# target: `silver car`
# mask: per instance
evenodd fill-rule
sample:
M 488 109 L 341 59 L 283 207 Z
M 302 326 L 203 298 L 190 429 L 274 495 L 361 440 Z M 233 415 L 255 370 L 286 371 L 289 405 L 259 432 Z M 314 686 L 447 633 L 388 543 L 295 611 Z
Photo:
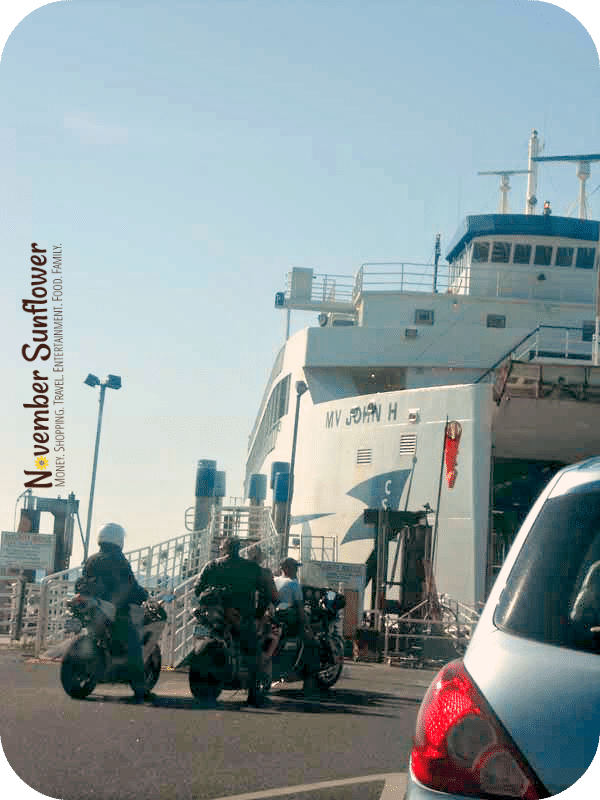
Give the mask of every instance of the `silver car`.
M 597 752 L 600 735 L 600 458 L 593 458 L 558 471 L 534 504 L 520 530 L 494 586 L 464 658 L 444 666 L 433 682 L 421 703 L 411 757 L 406 800 L 443 800 L 453 798 L 541 798 L 555 795 L 572 786 L 587 770 Z

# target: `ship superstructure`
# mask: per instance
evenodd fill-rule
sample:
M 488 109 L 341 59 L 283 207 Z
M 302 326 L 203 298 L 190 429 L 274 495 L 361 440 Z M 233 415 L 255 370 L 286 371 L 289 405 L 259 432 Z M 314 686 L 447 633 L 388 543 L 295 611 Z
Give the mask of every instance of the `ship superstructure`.
M 364 510 L 385 508 L 422 514 L 419 528 L 429 529 L 428 543 L 437 590 L 470 605 L 484 600 L 516 529 L 542 486 L 559 466 L 600 452 L 600 369 L 598 355 L 598 258 L 599 222 L 587 219 L 584 184 L 596 155 L 559 157 L 575 161 L 581 184 L 579 218 L 554 216 L 548 203 L 536 214 L 537 164 L 553 157 L 541 157 L 536 131 L 530 138 L 526 211 L 468 216 L 440 265 L 438 245 L 434 264 L 398 263 L 363 264 L 353 277 L 318 275 L 311 269 L 293 268 L 286 291 L 276 295 L 276 306 L 291 314 L 292 310 L 316 311 L 318 324 L 288 336 L 276 358 L 249 443 L 246 478 L 258 473 L 268 476 L 267 504 L 276 500 L 277 482 L 293 489 L 288 524 L 290 554 L 311 561 L 327 541 L 338 561 L 366 565 L 365 609 L 376 605 L 373 526 L 364 521 Z M 416 577 L 393 578 L 403 537 L 396 537 L 386 554 L 388 594 L 402 609 L 410 605 Z M 506 212 L 509 171 L 496 171 L 501 177 L 501 212 Z

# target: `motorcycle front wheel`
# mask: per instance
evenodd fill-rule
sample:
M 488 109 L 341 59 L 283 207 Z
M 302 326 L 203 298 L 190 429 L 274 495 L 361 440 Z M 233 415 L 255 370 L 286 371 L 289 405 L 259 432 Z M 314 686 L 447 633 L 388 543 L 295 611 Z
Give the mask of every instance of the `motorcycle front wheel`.
M 157 645 L 150 655 L 145 664 L 144 681 L 144 688 L 146 692 L 150 692 L 159 680 L 161 669 L 161 652 L 159 646 Z
M 97 678 L 96 678 L 98 663 L 96 653 L 90 658 L 82 658 L 73 654 L 67 653 L 62 662 L 61 667 L 60 677 L 63 688 L 68 695 L 74 699 L 85 699 L 94 689 L 97 684 Z
M 320 658 L 321 666 L 316 676 L 316 679 L 319 685 L 324 688 L 329 688 L 335 684 L 339 679 L 342 673 L 343 665 L 344 641 L 337 635 L 332 637 L 328 637 L 320 642 L 321 656 Z

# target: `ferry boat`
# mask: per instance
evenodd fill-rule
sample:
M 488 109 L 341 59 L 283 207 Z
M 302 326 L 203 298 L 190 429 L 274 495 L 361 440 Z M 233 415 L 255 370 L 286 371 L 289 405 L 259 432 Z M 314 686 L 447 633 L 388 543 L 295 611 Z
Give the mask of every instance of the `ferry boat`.
M 286 290 L 276 294 L 275 306 L 287 313 L 287 339 L 276 357 L 249 441 L 245 490 L 251 495 L 256 475 L 266 476 L 266 505 L 291 500 L 282 530 L 287 533 L 288 553 L 302 561 L 318 560 L 324 548 L 330 548 L 327 559 L 363 567 L 365 587 L 363 609 L 379 607 L 373 514 L 383 509 L 405 513 L 404 535 L 391 536 L 384 542 L 386 599 L 407 610 L 420 594 L 423 561 L 429 558 L 437 592 L 471 607 L 484 601 L 518 527 L 544 484 L 563 465 L 600 453 L 600 403 L 598 254 L 599 222 L 588 218 L 585 187 L 591 165 L 600 155 L 543 156 L 537 131 L 530 133 L 528 173 L 524 213 L 507 213 L 510 170 L 499 170 L 501 198 L 499 213 L 467 216 L 441 264 L 438 236 L 434 263 L 364 263 L 354 276 L 319 275 L 311 268 L 292 268 Z M 554 216 L 548 202 L 538 211 L 536 195 L 540 161 L 575 161 L 580 184 L 578 217 Z M 293 310 L 315 311 L 316 325 L 288 335 Z M 405 565 L 397 581 L 398 561 Z

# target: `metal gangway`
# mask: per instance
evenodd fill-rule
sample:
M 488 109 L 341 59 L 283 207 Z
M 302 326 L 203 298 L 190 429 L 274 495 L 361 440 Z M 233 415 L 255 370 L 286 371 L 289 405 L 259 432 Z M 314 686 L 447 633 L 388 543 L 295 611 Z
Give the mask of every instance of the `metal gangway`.
M 209 526 L 201 531 L 193 531 L 152 546 L 145 547 L 126 553 L 136 578 L 152 597 L 166 600 L 167 621 L 161 642 L 163 665 L 172 668 L 179 666 L 191 652 L 193 641 L 194 618 L 192 613 L 197 601 L 194 591 L 197 575 L 206 563 L 217 556 L 221 540 L 228 535 L 236 535 L 248 543 L 242 550 L 242 556 L 250 544 L 260 542 L 264 557 L 263 564 L 275 572 L 282 555 L 283 538 L 275 529 L 269 509 L 262 506 L 219 506 L 213 508 Z M 46 576 L 40 584 L 26 584 L 25 604 L 37 608 L 33 657 L 58 657 L 71 634 L 65 632 L 64 625 L 67 615 L 64 600 L 70 594 L 74 594 L 76 581 L 81 576 L 82 566 Z

